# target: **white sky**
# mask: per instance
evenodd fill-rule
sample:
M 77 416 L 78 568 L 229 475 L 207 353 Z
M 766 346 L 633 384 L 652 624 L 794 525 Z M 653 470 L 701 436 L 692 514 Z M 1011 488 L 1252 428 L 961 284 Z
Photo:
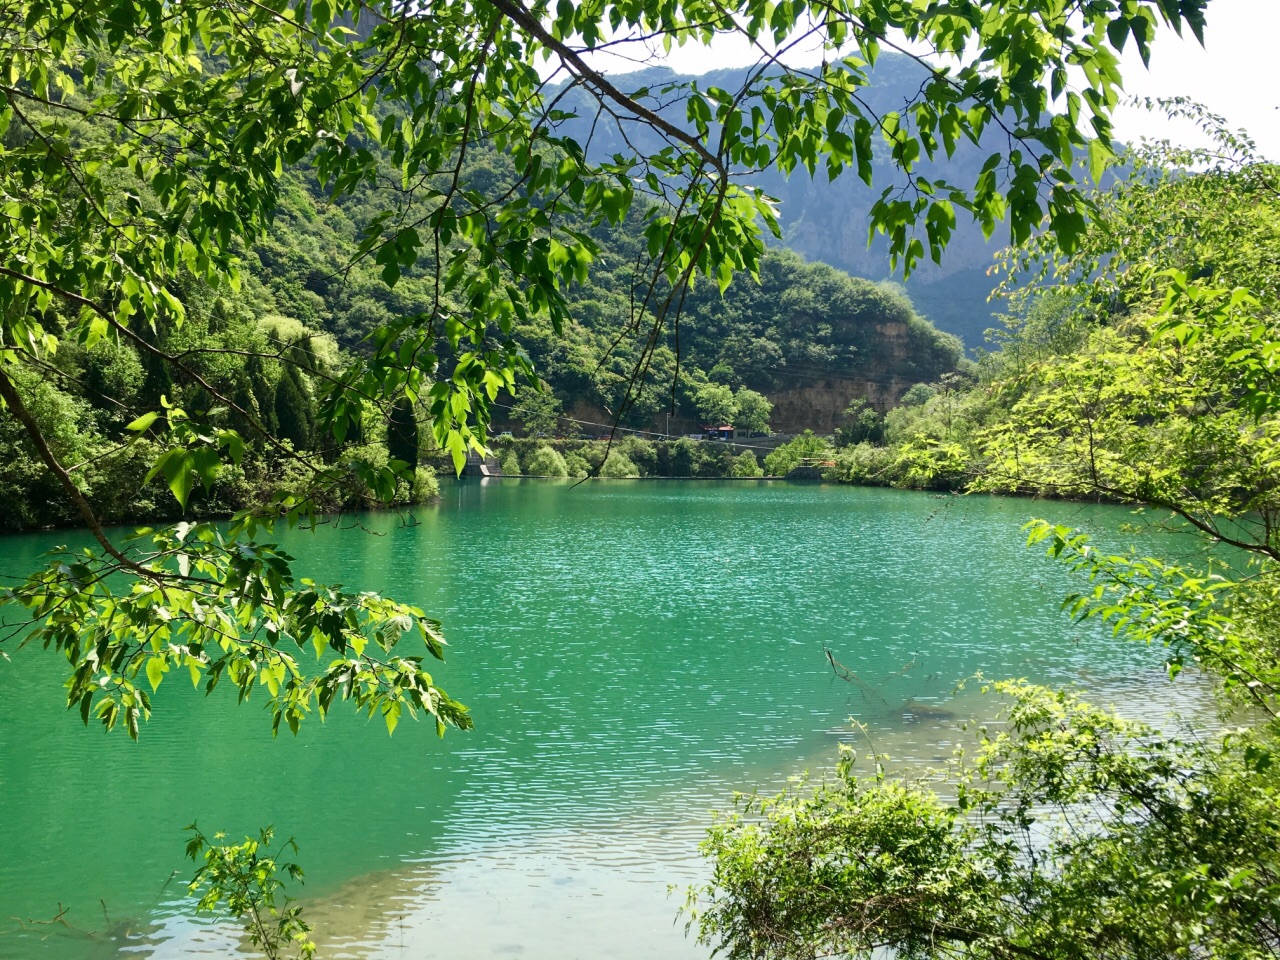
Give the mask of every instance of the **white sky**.
M 1280 90 L 1272 58 L 1280 55 L 1280 0 L 1212 0 L 1206 15 L 1205 46 L 1201 47 L 1189 33 L 1181 39 L 1170 30 L 1159 34 L 1154 44 L 1149 72 L 1129 47 L 1122 60 L 1127 93 L 1144 97 L 1185 96 L 1205 104 L 1210 110 L 1225 117 L 1231 128 L 1244 128 L 1258 144 L 1260 154 L 1272 160 L 1280 160 Z M 745 43 L 724 42 L 711 49 L 692 46 L 674 49 L 663 61 L 678 72 L 695 74 L 722 67 L 748 65 L 756 59 Z M 1125 107 L 1114 118 L 1119 139 L 1136 140 L 1143 136 L 1166 138 L 1189 146 L 1202 144 L 1192 125 L 1175 125 L 1162 115 Z M 599 65 L 610 72 L 623 73 L 636 67 L 616 58 Z M 821 55 L 798 51 L 787 59 L 798 64 L 814 64 Z
M 1280 160 L 1280 92 L 1275 76 L 1277 43 L 1280 38 L 1280 0 L 1213 0 L 1206 14 L 1205 45 L 1203 49 L 1190 35 L 1180 39 L 1170 31 L 1157 37 L 1153 49 L 1150 72 L 1146 71 L 1136 54 L 1126 52 L 1123 65 L 1127 92 L 1141 96 L 1186 96 L 1199 101 L 1226 119 L 1232 128 L 1244 128 L 1257 143 L 1261 154 L 1271 160 Z M 1131 109 L 1116 115 L 1117 130 L 1125 140 L 1147 136 L 1194 144 L 1194 129 L 1173 126 L 1166 118 Z

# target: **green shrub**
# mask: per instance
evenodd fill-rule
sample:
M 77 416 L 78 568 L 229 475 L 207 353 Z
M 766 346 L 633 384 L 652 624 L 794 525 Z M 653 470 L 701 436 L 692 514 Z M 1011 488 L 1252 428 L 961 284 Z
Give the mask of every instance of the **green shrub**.
M 629 436 L 614 447 L 620 454 L 635 464 L 642 476 L 650 476 L 654 474 L 658 460 L 656 447 L 654 443 L 638 436 Z
M 697 441 L 684 437 L 670 445 L 668 458 L 669 466 L 669 475 L 675 477 L 690 477 L 695 475 L 701 445 Z
M 633 462 L 616 450 L 610 452 L 600 469 L 599 476 L 605 478 L 636 478 L 640 476 L 639 470 Z
M 415 482 L 411 499 L 411 503 L 420 504 L 438 499 L 440 492 L 439 482 L 434 469 L 428 466 L 419 466 L 415 472 Z
M 579 452 L 593 471 L 600 467 L 605 457 L 607 446 L 606 442 L 600 441 L 589 441 L 582 446 Z
M 803 434 L 774 450 L 765 458 L 764 467 L 767 474 L 773 476 L 785 476 L 798 465 L 802 459 L 810 458 L 823 459 L 833 458 L 834 452 L 828 438 L 815 435 L 811 430 L 806 430 Z
M 773 406 L 766 396 L 746 387 L 739 389 L 735 397 L 737 412 L 735 423 L 739 430 L 746 431 L 747 435 L 762 434 L 769 435 L 769 423 Z
M 564 457 L 567 476 L 575 478 L 581 478 L 589 476 L 591 468 L 590 464 L 579 453 L 570 453 Z
M 750 451 L 745 451 L 733 460 L 730 476 L 736 478 L 757 478 L 762 477 L 764 473 L 755 454 Z
M 516 453 L 513 449 L 508 449 L 501 454 L 499 464 L 502 475 L 507 476 L 518 476 L 522 475 L 522 471 L 519 459 Z
M 537 447 L 527 458 L 525 464 L 525 470 L 528 475 L 542 477 L 562 478 L 568 476 L 566 460 L 558 451 L 544 444 Z
M 969 477 L 969 457 L 963 446 L 957 443 L 946 443 L 923 438 L 898 448 L 895 452 L 895 472 L 894 485 L 916 489 L 959 490 Z
M 924 383 L 916 383 L 905 392 L 900 400 L 900 405 L 906 407 L 922 406 L 930 400 L 937 392 L 936 388 Z
M 872 486 L 891 485 L 900 473 L 896 466 L 897 454 L 894 450 L 876 446 L 869 442 L 862 442 L 842 449 L 837 455 L 835 466 L 825 471 L 824 478 L 831 481 Z
M 730 447 L 721 444 L 704 442 L 699 445 L 699 455 L 696 462 L 695 471 L 695 476 L 708 479 L 716 479 L 731 476 L 734 460 Z

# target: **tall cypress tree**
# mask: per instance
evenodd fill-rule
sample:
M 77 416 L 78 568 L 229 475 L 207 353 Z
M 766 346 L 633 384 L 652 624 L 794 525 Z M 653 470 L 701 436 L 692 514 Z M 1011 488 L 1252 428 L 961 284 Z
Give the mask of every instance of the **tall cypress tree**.
M 295 367 L 285 363 L 276 389 L 274 401 L 274 408 L 279 427 L 279 436 L 292 442 L 296 450 L 309 450 L 313 444 L 314 415 L 310 407 L 310 399 Z
M 407 463 L 413 472 L 418 465 L 419 429 L 412 401 L 405 397 L 401 397 L 393 404 L 388 424 L 387 443 L 389 457 Z
M 263 414 L 254 391 L 251 378 L 246 372 L 236 377 L 231 399 L 244 415 L 233 410 L 228 417 L 231 427 L 237 431 L 245 442 L 251 444 L 260 442 L 260 438 L 251 423 L 249 418 L 261 424 L 263 420 Z
M 275 410 L 275 396 L 276 390 L 266 372 L 261 358 L 254 356 L 249 359 L 245 368 L 259 415 L 259 422 L 265 430 L 274 435 L 279 436 L 279 425 Z M 256 444 L 262 441 L 256 434 L 246 436 L 246 440 L 251 440 Z
M 144 409 L 155 409 L 159 408 L 162 395 L 173 401 L 175 390 L 168 363 L 163 359 L 146 350 L 139 350 L 139 356 L 144 372 L 144 379 L 139 394 L 139 400 Z M 152 342 L 158 339 L 142 326 L 138 332 L 143 339 Z

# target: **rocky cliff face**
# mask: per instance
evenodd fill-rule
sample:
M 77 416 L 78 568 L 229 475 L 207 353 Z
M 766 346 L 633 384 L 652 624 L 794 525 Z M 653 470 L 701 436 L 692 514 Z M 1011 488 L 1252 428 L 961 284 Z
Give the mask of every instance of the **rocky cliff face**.
M 811 381 L 793 386 L 782 386 L 770 396 L 775 406 L 770 428 L 779 433 L 799 433 L 808 428 L 819 434 L 830 434 L 841 424 L 844 411 L 855 398 L 866 398 L 872 407 L 882 411 L 889 409 L 912 383 L 908 380 L 895 378 L 874 381 L 852 378 Z
M 869 372 L 794 380 L 783 377 L 769 394 L 774 405 L 771 428 L 778 433 L 797 433 L 809 428 L 819 433 L 831 433 L 841 423 L 845 409 L 856 398 L 863 398 L 873 407 L 882 412 L 894 406 L 906 390 L 921 378 L 894 374 L 878 374 Z M 901 370 L 909 367 L 913 348 L 909 327 L 902 323 L 885 323 L 876 325 L 876 331 L 882 342 L 884 355 L 889 361 L 885 370 Z

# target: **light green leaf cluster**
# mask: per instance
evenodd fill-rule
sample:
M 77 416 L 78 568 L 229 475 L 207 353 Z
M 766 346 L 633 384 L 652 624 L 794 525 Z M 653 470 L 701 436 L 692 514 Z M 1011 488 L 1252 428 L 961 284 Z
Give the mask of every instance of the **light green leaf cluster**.
M 197 913 L 218 915 L 223 913 L 242 923 L 248 941 L 270 960 L 278 960 L 292 947 L 300 960 L 311 960 L 317 948 L 310 938 L 310 927 L 302 917 L 302 910 L 284 892 L 283 875 L 296 882 L 302 882 L 303 872 L 295 862 L 281 862 L 280 855 L 297 854 L 297 845 L 291 838 L 276 850 L 271 850 L 274 834 L 271 827 L 262 830 L 257 838 L 247 837 L 241 844 L 227 844 L 223 833 L 215 834 L 211 841 L 193 824 L 186 829 L 192 835 L 186 846 L 187 856 L 199 865 L 188 887 L 189 894 L 198 895 Z
M 764 471 L 753 451 L 748 450 L 743 452 L 733 459 L 730 476 L 736 478 L 750 479 L 764 477 Z
M 591 466 L 586 459 L 577 454 L 570 454 L 565 457 L 566 467 L 568 476 L 574 478 L 584 478 L 590 475 L 591 470 Z
M 1058 960 L 1086 956 L 1113 960 L 1142 956 L 1267 957 L 1275 950 L 1280 872 L 1274 853 L 1280 832 L 1273 808 L 1280 775 L 1272 734 L 1233 729 L 1222 741 L 1172 740 L 1067 694 L 1019 683 L 999 683 L 990 688 L 1010 705 L 998 733 L 984 730 L 972 758 L 961 755 L 942 784 L 857 775 L 859 761 L 847 750 L 834 778 L 813 787 L 802 780 L 777 797 L 742 797 L 737 812 L 716 821 L 702 847 L 713 862 L 712 880 L 692 890 L 685 909 L 701 940 L 730 958 L 801 958 L 830 955 L 871 958 L 887 950 L 901 957 Z
M 695 397 L 699 417 L 707 426 L 733 425 L 738 413 L 738 406 L 731 388 L 725 385 L 712 383 L 699 390 Z
M 899 477 L 894 467 L 897 457 L 896 452 L 884 447 L 878 447 L 865 441 L 844 447 L 836 454 L 835 465 L 824 474 L 825 478 L 835 481 L 867 486 L 889 486 Z
M 1174 510 L 1208 533 L 1233 542 L 1253 541 L 1227 529 L 1225 518 L 1259 517 L 1263 526 L 1259 544 L 1268 551 L 1280 551 L 1280 544 L 1264 530 L 1280 509 L 1275 486 L 1280 427 L 1271 416 L 1257 417 L 1276 393 L 1253 374 L 1251 339 L 1232 323 L 1215 326 L 1221 336 L 1192 336 L 1185 321 L 1144 336 L 1106 329 L 1092 333 L 1083 349 L 1072 355 L 1032 365 L 1005 386 L 1017 396 L 1006 417 L 979 435 L 985 462 L 976 489 L 1048 490 L 1067 496 L 1101 496 Z M 1198 313 L 1200 323 L 1215 324 L 1210 311 Z
M 616 451 L 610 451 L 598 470 L 597 477 L 608 479 L 615 479 L 638 478 L 640 474 L 639 468 L 623 452 Z
M 518 477 L 523 475 L 523 468 L 520 462 L 519 457 L 514 448 L 504 451 L 499 459 L 499 466 L 501 471 L 504 476 Z
M 1171 167 L 1174 162 L 1209 159 L 1166 147 L 1143 154 L 1131 180 L 1106 195 L 1080 255 L 1046 259 L 1043 244 L 1033 244 L 1013 258 L 1014 277 L 1026 277 L 1033 263 L 1065 280 L 1060 290 L 1025 301 L 1028 327 L 1011 330 L 1007 359 L 996 364 L 989 389 L 1003 401 L 1004 413 L 977 433 L 978 489 L 1041 491 L 1070 496 L 1099 496 L 1171 510 L 1212 537 L 1276 559 L 1280 554 L 1276 534 L 1280 383 L 1280 273 L 1275 267 L 1280 246 L 1277 168 L 1253 157 L 1250 143 L 1217 127 L 1220 121 L 1179 102 L 1167 106 L 1175 114 L 1190 113 L 1218 135 L 1219 147 L 1209 168 L 1191 175 Z
M 267 698 L 274 732 L 282 725 L 296 733 L 302 720 L 313 711 L 325 715 L 335 702 L 348 701 L 394 728 L 403 712 L 431 717 L 441 735 L 447 726 L 470 728 L 468 711 L 439 689 L 417 653 L 400 645 L 415 636 L 429 655 L 442 660 L 444 642 L 439 625 L 420 609 L 365 592 L 353 593 L 295 576 L 292 558 L 271 544 L 246 538 L 252 521 L 244 520 L 227 531 L 213 523 L 182 524 L 168 531 L 140 531 L 124 559 L 99 557 L 91 550 L 56 553 L 47 568 L 3 593 L 3 602 L 25 608 L 35 622 L 26 641 L 58 650 L 68 661 L 67 703 L 86 721 L 95 716 L 108 730 L 120 723 L 134 739 L 151 710 L 150 694 L 174 672 L 209 692 L 226 682 L 242 701 L 258 691 Z M 132 576 L 126 581 L 113 576 L 123 566 Z
M 771 451 L 764 459 L 764 469 L 766 474 L 772 476 L 784 476 L 789 473 L 804 461 L 810 461 L 816 465 L 824 465 L 835 456 L 835 451 L 828 439 L 816 435 L 810 430 L 806 430 L 803 434 Z
M 747 388 L 740 388 L 734 396 L 734 402 L 737 407 L 733 423 L 736 427 L 749 435 L 762 434 L 768 435 L 769 423 L 773 405 L 764 395 Z
M 1246 601 L 1244 608 L 1233 602 L 1235 592 L 1247 596 L 1257 588 L 1252 584 L 1242 584 L 1219 574 L 1196 574 L 1184 566 L 1155 558 L 1106 555 L 1096 551 L 1081 532 L 1040 520 L 1028 524 L 1028 544 L 1047 543 L 1049 554 L 1089 580 L 1090 590 L 1066 596 L 1062 607 L 1079 620 L 1095 618 L 1111 624 L 1114 634 L 1149 644 L 1162 644 L 1168 651 L 1166 663 L 1171 679 L 1191 664 L 1208 670 L 1222 681 L 1225 690 L 1247 699 L 1268 713 L 1275 713 L 1280 690 L 1280 667 L 1271 656 L 1274 646 L 1252 628 L 1259 624 L 1256 608 L 1252 615 L 1240 615 L 1258 603 Z M 1264 565 L 1260 594 L 1270 591 L 1275 572 Z

